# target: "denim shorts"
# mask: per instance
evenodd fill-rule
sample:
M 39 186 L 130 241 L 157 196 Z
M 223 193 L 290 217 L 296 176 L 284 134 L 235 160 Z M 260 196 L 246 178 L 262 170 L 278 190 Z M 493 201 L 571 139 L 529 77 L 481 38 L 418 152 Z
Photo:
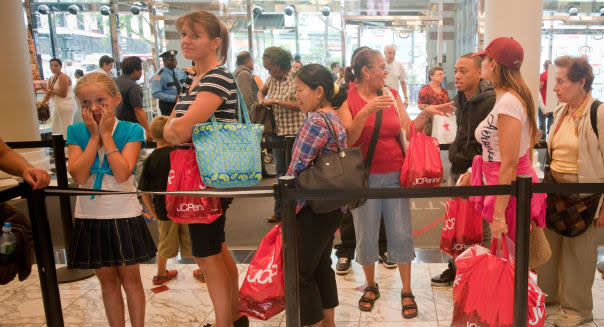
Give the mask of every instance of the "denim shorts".
M 378 259 L 378 242 L 381 216 L 383 215 L 387 241 L 387 261 L 401 263 L 409 263 L 414 259 L 415 255 L 412 234 L 410 211 L 410 200 L 405 198 L 397 198 L 395 199 L 368 199 L 364 205 L 351 211 L 352 212 L 356 235 L 356 261 L 360 264 L 365 266 L 374 264 Z M 390 173 L 369 175 L 369 188 L 400 188 L 400 171 Z

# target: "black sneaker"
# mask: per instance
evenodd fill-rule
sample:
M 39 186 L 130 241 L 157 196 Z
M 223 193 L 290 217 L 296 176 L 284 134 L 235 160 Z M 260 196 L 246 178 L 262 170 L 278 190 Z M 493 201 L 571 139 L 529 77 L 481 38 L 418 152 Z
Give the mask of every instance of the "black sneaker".
M 452 285 L 455 278 L 456 272 L 456 271 L 450 268 L 447 268 L 446 270 L 437 277 L 432 277 L 431 282 L 432 286 L 439 287 L 446 287 Z
M 397 267 L 397 265 L 396 263 L 387 261 L 387 253 L 382 254 L 384 255 L 379 255 L 378 261 L 379 263 L 384 265 L 384 267 L 389 269 L 393 269 Z
M 351 261 L 349 258 L 345 257 L 340 257 L 342 258 L 339 258 L 337 263 L 336 266 L 336 273 L 339 275 L 344 275 L 348 274 L 351 270 Z

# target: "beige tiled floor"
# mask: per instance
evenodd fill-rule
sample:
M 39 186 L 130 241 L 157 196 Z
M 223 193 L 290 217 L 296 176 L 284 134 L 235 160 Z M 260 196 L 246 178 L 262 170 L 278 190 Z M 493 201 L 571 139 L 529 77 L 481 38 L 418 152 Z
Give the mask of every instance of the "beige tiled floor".
M 399 326 L 424 327 L 449 326 L 452 318 L 452 288 L 432 288 L 429 280 L 431 275 L 436 275 L 446 268 L 446 264 L 425 264 L 413 264 L 413 289 L 419 308 L 419 316 L 411 320 L 404 320 L 401 314 L 400 299 L 399 295 L 401 284 L 397 270 L 389 270 L 379 265 L 377 269 L 376 277 L 382 295 L 372 312 L 359 312 L 357 305 L 364 279 L 361 267 L 354 263 L 351 274 L 337 277 L 340 305 L 336 309 L 336 326 L 341 327 L 392 327 Z M 171 326 L 198 327 L 214 321 L 214 315 L 206 286 L 193 279 L 192 274 L 195 265 L 170 265 L 168 269 L 177 269 L 179 273 L 177 279 L 168 283 L 169 290 L 156 294 L 150 290 L 153 286 L 151 281 L 156 269 L 155 265 L 141 265 L 141 272 L 147 300 L 146 315 L 146 326 Z M 16 281 L 4 286 L 0 286 L 0 326 L 45 326 L 44 311 L 36 267 L 28 280 L 21 282 Z M 60 285 L 61 299 L 66 326 L 108 326 L 105 315 L 98 280 L 94 277 L 75 283 Z M 594 322 L 586 325 L 591 327 L 604 326 L 604 281 L 598 272 L 593 290 L 594 304 Z M 285 326 L 284 312 L 266 321 L 251 320 L 251 327 L 274 327 Z M 244 264 L 238 264 L 242 280 L 248 267 Z

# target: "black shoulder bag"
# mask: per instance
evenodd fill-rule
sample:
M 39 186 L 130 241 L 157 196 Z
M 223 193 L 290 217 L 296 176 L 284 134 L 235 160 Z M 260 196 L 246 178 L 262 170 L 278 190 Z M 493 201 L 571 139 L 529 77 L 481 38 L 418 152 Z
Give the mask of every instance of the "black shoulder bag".
M 330 189 L 338 189 L 342 190 L 353 189 L 364 189 L 368 187 L 368 180 L 369 170 L 372 160 L 381 126 L 382 116 L 382 110 L 376 114 L 376 121 L 366 159 L 364 161 L 361 149 L 357 147 L 341 149 L 337 141 L 338 137 L 329 121 L 324 113 L 320 113 L 336 141 L 337 147 L 337 152 L 329 153 L 318 157 L 304 170 L 299 175 L 297 181 L 299 188 L 307 190 Z M 316 213 L 325 213 L 333 211 L 343 206 L 348 205 L 352 208 L 360 207 L 367 199 L 361 199 L 356 201 L 344 200 L 308 200 L 311 209 Z

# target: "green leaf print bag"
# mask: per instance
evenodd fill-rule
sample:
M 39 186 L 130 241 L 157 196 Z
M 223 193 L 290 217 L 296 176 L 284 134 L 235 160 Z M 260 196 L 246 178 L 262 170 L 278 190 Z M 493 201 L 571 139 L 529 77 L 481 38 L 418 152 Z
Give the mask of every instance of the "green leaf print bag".
M 213 114 L 209 122 L 201 123 L 194 126 L 192 138 L 202 182 L 209 187 L 218 188 L 247 187 L 257 184 L 262 179 L 261 152 L 261 140 L 264 126 L 259 124 L 252 124 L 244 101 L 235 78 L 234 79 L 237 86 L 238 104 L 238 123 L 218 122 Z

